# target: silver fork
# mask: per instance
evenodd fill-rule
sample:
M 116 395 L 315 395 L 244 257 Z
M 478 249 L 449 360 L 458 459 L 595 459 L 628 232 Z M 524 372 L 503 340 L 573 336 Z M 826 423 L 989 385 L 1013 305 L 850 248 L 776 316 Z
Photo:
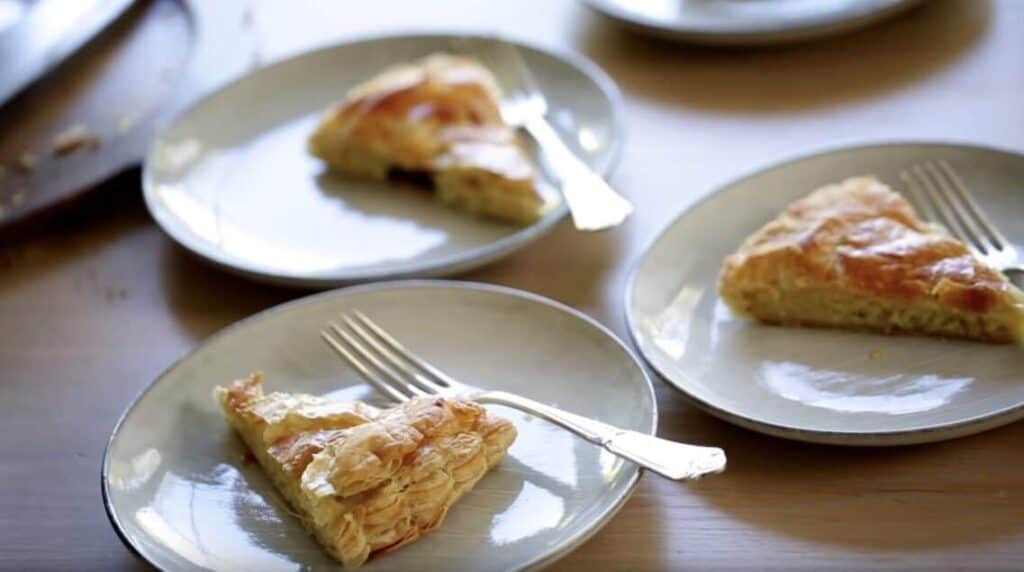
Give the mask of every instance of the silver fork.
M 438 395 L 472 400 L 481 403 L 508 406 L 550 421 L 615 454 L 673 480 L 688 480 L 724 470 L 727 458 L 720 448 L 697 446 L 674 442 L 636 431 L 622 429 L 507 392 L 486 390 L 460 382 L 407 349 L 379 326 L 360 312 L 355 310 L 321 331 L 321 338 L 383 395 L 396 402 L 403 402 L 418 396 Z
M 987 264 L 1002 271 L 1015 284 L 1024 287 L 1024 269 L 1016 249 L 988 218 L 960 177 L 944 159 L 916 164 L 903 171 L 900 175 L 910 191 L 912 200 L 917 203 L 924 217 L 945 227 L 954 236 L 966 244 L 974 255 Z
M 614 190 L 570 149 L 546 119 L 548 104 L 518 49 L 513 45 L 500 40 L 488 40 L 467 44 L 474 54 L 495 76 L 504 93 L 500 108 L 503 119 L 507 124 L 523 128 L 537 143 L 555 176 L 561 184 L 561 189 L 572 215 L 576 228 L 588 231 L 604 230 L 621 224 L 633 210 L 632 204 Z

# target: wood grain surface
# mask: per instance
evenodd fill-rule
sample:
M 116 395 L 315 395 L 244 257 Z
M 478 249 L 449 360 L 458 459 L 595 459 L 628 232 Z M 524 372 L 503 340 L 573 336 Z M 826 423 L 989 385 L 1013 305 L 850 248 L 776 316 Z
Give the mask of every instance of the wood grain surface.
M 605 234 L 580 235 L 566 222 L 546 238 L 502 262 L 462 278 L 527 289 L 582 309 L 623 335 L 623 287 L 632 264 L 653 238 L 680 210 L 728 179 L 795 154 L 853 142 L 917 139 L 967 141 L 1024 151 L 1024 1 L 936 0 L 882 25 L 842 38 L 793 47 L 751 51 L 689 48 L 631 35 L 572 0 L 516 2 L 449 1 L 444 3 L 386 0 L 357 4 L 327 0 L 293 3 L 266 0 L 255 4 L 253 30 L 265 61 L 341 39 L 394 30 L 453 29 L 492 31 L 588 55 L 615 77 L 626 96 L 627 147 L 611 182 L 638 206 L 627 226 Z M 156 228 L 140 202 L 137 171 L 120 176 L 92 200 L 31 234 L 0 244 L 0 570 L 105 570 L 145 568 L 116 538 L 101 507 L 99 475 L 103 447 L 116 419 L 135 394 L 178 357 L 230 323 L 302 293 L 249 283 L 211 268 L 187 255 Z M 1024 423 L 943 444 L 889 449 L 845 449 L 787 442 L 736 428 L 697 411 L 666 385 L 657 382 L 662 436 L 725 447 L 731 457 L 728 473 L 693 484 L 679 484 L 647 476 L 620 514 L 597 536 L 553 567 L 559 570 L 732 569 L 1021 569 L 1024 565 Z

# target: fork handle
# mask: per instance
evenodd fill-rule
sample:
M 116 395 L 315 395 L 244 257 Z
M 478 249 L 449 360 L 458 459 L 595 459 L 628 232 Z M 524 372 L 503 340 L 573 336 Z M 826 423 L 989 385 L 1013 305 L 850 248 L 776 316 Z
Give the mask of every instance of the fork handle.
M 570 149 L 543 116 L 537 116 L 526 121 L 522 126 L 535 139 L 556 176 L 560 180 L 562 192 L 572 215 L 575 227 L 580 230 L 595 231 L 610 228 L 621 224 L 633 209 L 632 205 L 614 190 Z
M 472 397 L 476 402 L 504 405 L 542 418 L 566 429 L 593 443 L 598 445 L 619 456 L 672 480 L 689 480 L 698 478 L 702 475 L 721 472 L 726 466 L 726 456 L 721 448 L 696 446 L 672 441 L 636 431 L 623 429 L 575 414 L 514 394 L 498 391 L 487 391 Z

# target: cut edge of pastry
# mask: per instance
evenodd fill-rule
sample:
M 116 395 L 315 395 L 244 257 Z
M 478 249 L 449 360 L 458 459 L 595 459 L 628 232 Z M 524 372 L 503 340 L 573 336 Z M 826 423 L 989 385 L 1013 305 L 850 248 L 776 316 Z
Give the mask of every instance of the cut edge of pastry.
M 952 338 L 1000 343 L 1019 343 L 1024 336 L 1024 299 L 1020 300 L 1021 306 L 1015 311 L 980 313 L 958 310 L 933 302 L 918 303 L 867 296 L 852 292 L 810 287 L 793 289 L 781 297 L 773 288 L 740 285 L 721 288 L 721 296 L 733 313 L 741 317 L 769 325 L 827 328 L 895 335 L 921 335 L 942 338 Z
M 524 226 L 534 223 L 552 209 L 556 203 L 552 200 L 547 200 L 540 194 L 532 179 L 504 179 L 494 172 L 469 166 L 453 166 L 433 173 L 435 196 L 438 201 L 459 210 L 483 217 L 502 220 Z
M 334 539 L 342 537 L 343 523 L 317 525 L 311 514 L 311 508 L 301 490 L 301 481 L 288 475 L 282 465 L 270 453 L 264 437 L 266 424 L 247 414 L 247 405 L 264 396 L 262 385 L 262 374 L 254 373 L 248 379 L 235 381 L 230 387 L 216 387 L 214 396 L 220 404 L 229 423 L 241 438 L 247 449 L 268 477 L 277 492 L 283 496 L 292 514 L 298 518 L 304 527 L 332 557 L 347 566 L 358 566 L 369 557 L 368 547 L 353 554 L 344 552 Z

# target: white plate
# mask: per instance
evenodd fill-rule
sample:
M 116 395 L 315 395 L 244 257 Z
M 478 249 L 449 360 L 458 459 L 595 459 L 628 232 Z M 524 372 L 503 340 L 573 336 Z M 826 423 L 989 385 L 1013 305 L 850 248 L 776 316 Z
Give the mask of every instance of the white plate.
M 525 228 L 483 220 L 445 208 L 424 192 L 391 185 L 345 180 L 327 173 L 322 163 L 306 152 L 305 143 L 323 110 L 340 100 L 350 88 L 395 63 L 412 60 L 437 51 L 463 50 L 468 37 L 449 35 L 387 36 L 343 44 L 300 55 L 255 71 L 206 98 L 181 115 L 154 144 L 145 160 L 143 182 L 146 203 L 154 218 L 171 237 L 193 252 L 229 270 L 266 282 L 322 288 L 360 281 L 404 277 L 433 277 L 465 271 L 507 255 L 547 232 L 568 212 L 563 203 L 538 222 Z M 550 102 L 550 120 L 585 161 L 598 172 L 607 173 L 617 155 L 622 134 L 619 122 L 620 97 L 614 83 L 596 66 L 578 55 L 557 54 L 535 47 L 519 45 Z
M 759 326 L 732 316 L 716 294 L 716 282 L 722 259 L 737 248 L 741 241 L 792 202 L 824 184 L 855 175 L 875 174 L 899 191 L 899 171 L 906 166 L 927 159 L 947 159 L 962 176 L 992 218 L 1011 240 L 1024 241 L 1024 156 L 980 147 L 933 144 L 890 144 L 845 149 L 794 160 L 733 182 L 682 214 L 656 240 L 634 270 L 626 296 L 628 328 L 642 354 L 665 379 L 711 413 L 742 426 L 773 435 L 807 441 L 849 445 L 895 445 L 942 440 L 983 431 L 1024 417 L 1024 351 L 1020 347 L 911 337 L 892 337 L 827 330 Z
M 656 406 L 650 382 L 631 352 L 606 329 L 575 310 L 531 294 L 494 286 L 430 281 L 367 285 L 312 296 L 263 312 L 224 330 L 166 371 L 131 405 L 113 432 L 104 460 L 102 485 L 109 517 L 127 544 L 160 569 L 262 570 L 338 569 L 285 507 L 257 465 L 241 463 L 243 446 L 226 424 L 211 396 L 212 388 L 258 369 L 264 371 L 266 389 L 342 395 L 363 400 L 373 394 L 318 337 L 319 328 L 343 310 L 361 308 L 413 349 L 458 378 L 480 385 L 515 392 L 626 428 L 653 433 L 656 423 Z M 536 567 L 554 561 L 596 532 L 627 499 L 640 477 L 636 466 L 541 420 L 495 405 L 493 411 L 512 420 L 520 432 L 507 457 L 452 509 L 443 525 L 423 540 L 370 561 L 362 570 L 507 570 Z
M 713 45 L 750 45 L 787 43 L 840 34 L 860 28 L 901 12 L 924 0 L 622 0 L 584 0 L 590 7 L 641 31 L 669 39 Z

